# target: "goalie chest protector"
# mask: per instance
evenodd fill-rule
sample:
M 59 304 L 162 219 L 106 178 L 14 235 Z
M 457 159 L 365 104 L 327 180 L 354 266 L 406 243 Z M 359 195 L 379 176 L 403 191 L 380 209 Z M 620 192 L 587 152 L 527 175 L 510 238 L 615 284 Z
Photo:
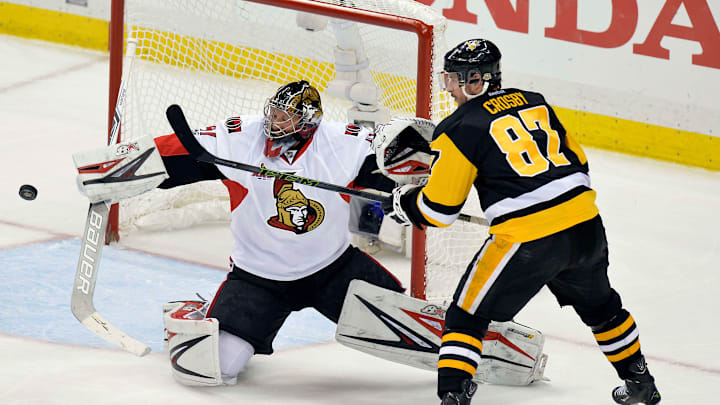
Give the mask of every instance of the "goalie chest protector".
M 300 180 L 290 182 L 273 177 L 271 171 L 289 173 L 306 178 L 343 186 L 349 185 L 357 176 L 366 156 L 372 153 L 366 129 L 356 136 L 345 135 L 346 125 L 342 123 L 321 122 L 312 139 L 290 160 L 285 157 L 269 158 L 264 155 L 265 140 L 262 116 L 241 116 L 241 128 L 233 127 L 230 132 L 224 122 L 195 134 L 208 151 L 221 158 L 253 165 L 269 171 L 259 175 L 223 166 L 216 166 L 227 179 L 223 181 L 231 194 L 231 229 L 233 240 L 231 256 L 235 265 L 260 277 L 276 280 L 295 280 L 309 275 L 330 264 L 342 254 L 350 244 L 348 196 L 306 185 Z

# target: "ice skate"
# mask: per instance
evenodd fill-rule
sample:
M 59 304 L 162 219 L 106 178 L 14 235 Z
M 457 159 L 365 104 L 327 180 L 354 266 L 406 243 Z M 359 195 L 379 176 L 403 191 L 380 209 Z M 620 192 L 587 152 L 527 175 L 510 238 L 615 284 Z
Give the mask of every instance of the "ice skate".
M 644 357 L 642 357 L 628 367 L 633 374 L 631 378 L 625 380 L 625 384 L 614 389 L 612 395 L 615 402 L 619 404 L 644 404 L 651 405 L 658 404 L 661 399 L 659 392 L 655 386 L 654 379 L 648 370 Z
M 477 388 L 477 384 L 473 382 L 469 379 L 462 381 L 461 385 L 462 391 L 458 392 L 449 392 L 444 395 L 441 402 L 441 405 L 470 405 L 472 396 L 476 393 Z

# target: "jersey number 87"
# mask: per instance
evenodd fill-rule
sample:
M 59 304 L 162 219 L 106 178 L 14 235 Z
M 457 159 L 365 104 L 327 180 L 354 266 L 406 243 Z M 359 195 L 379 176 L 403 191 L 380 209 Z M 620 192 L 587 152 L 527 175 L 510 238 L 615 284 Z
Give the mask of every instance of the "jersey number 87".
M 550 161 L 555 167 L 570 165 L 569 161 L 560 150 L 561 142 L 558 132 L 550 127 L 549 111 L 546 106 L 542 105 L 519 111 L 520 118 L 510 115 L 505 115 L 494 120 L 490 126 L 490 133 L 498 147 L 506 155 L 506 159 L 514 171 L 520 176 L 531 177 L 549 170 Z M 547 137 L 547 147 L 545 151 L 541 151 L 539 146 L 528 130 L 539 130 L 544 132 Z M 580 146 L 568 139 L 568 147 L 574 151 L 583 164 L 586 160 L 584 154 Z

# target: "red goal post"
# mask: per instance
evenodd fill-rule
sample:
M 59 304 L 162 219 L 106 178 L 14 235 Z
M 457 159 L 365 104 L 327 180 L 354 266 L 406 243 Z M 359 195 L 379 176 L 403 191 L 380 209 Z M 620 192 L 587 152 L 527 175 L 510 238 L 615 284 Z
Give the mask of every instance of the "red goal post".
M 377 90 L 377 107 L 391 115 L 411 115 L 432 119 L 437 122 L 454 108 L 438 88 L 435 77 L 441 65 L 446 46 L 443 35 L 446 21 L 439 12 L 412 0 L 248 0 L 241 2 L 226 0 L 203 1 L 137 0 L 112 0 L 110 34 L 110 74 L 109 119 L 111 123 L 123 66 L 123 42 L 130 36 L 138 41 L 138 48 L 132 72 L 124 72 L 129 78 L 126 112 L 122 118 L 121 135 L 126 141 L 147 134 L 160 135 L 171 132 L 160 112 L 170 104 L 181 103 L 191 124 L 197 127 L 211 124 L 230 115 L 260 113 L 263 97 L 268 97 L 276 87 L 288 81 L 306 79 L 321 90 L 326 120 L 347 121 L 350 109 L 356 109 L 358 103 L 345 88 L 345 99 L 335 83 L 352 69 L 356 70 L 350 81 L 366 82 Z M 124 202 L 112 209 L 106 241 L 118 240 L 123 231 L 124 217 L 135 217 L 139 206 L 146 224 L 146 211 L 175 209 L 178 204 L 166 200 L 179 198 L 157 190 L 139 200 Z M 411 292 L 412 296 L 425 298 L 428 274 L 425 233 L 413 229 Z M 300 29 L 299 12 L 311 16 L 314 22 L 328 18 L 327 28 Z M 182 197 L 194 204 L 219 205 L 211 201 L 219 195 L 202 189 L 200 196 Z M 349 50 L 355 52 L 358 64 L 342 65 L 339 58 Z M 163 215 L 150 221 L 153 227 L 163 226 Z M 183 215 L 173 214 L 171 229 Z M 134 218 L 128 227 L 138 227 Z

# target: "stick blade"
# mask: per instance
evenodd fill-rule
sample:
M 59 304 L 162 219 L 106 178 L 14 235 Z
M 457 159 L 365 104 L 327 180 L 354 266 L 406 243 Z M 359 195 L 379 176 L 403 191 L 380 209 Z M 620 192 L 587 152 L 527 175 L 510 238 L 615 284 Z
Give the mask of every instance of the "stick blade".
M 80 322 L 97 335 L 112 344 L 140 357 L 144 356 L 151 352 L 151 348 L 139 341 L 129 336 L 108 322 L 98 313 L 96 311 Z

